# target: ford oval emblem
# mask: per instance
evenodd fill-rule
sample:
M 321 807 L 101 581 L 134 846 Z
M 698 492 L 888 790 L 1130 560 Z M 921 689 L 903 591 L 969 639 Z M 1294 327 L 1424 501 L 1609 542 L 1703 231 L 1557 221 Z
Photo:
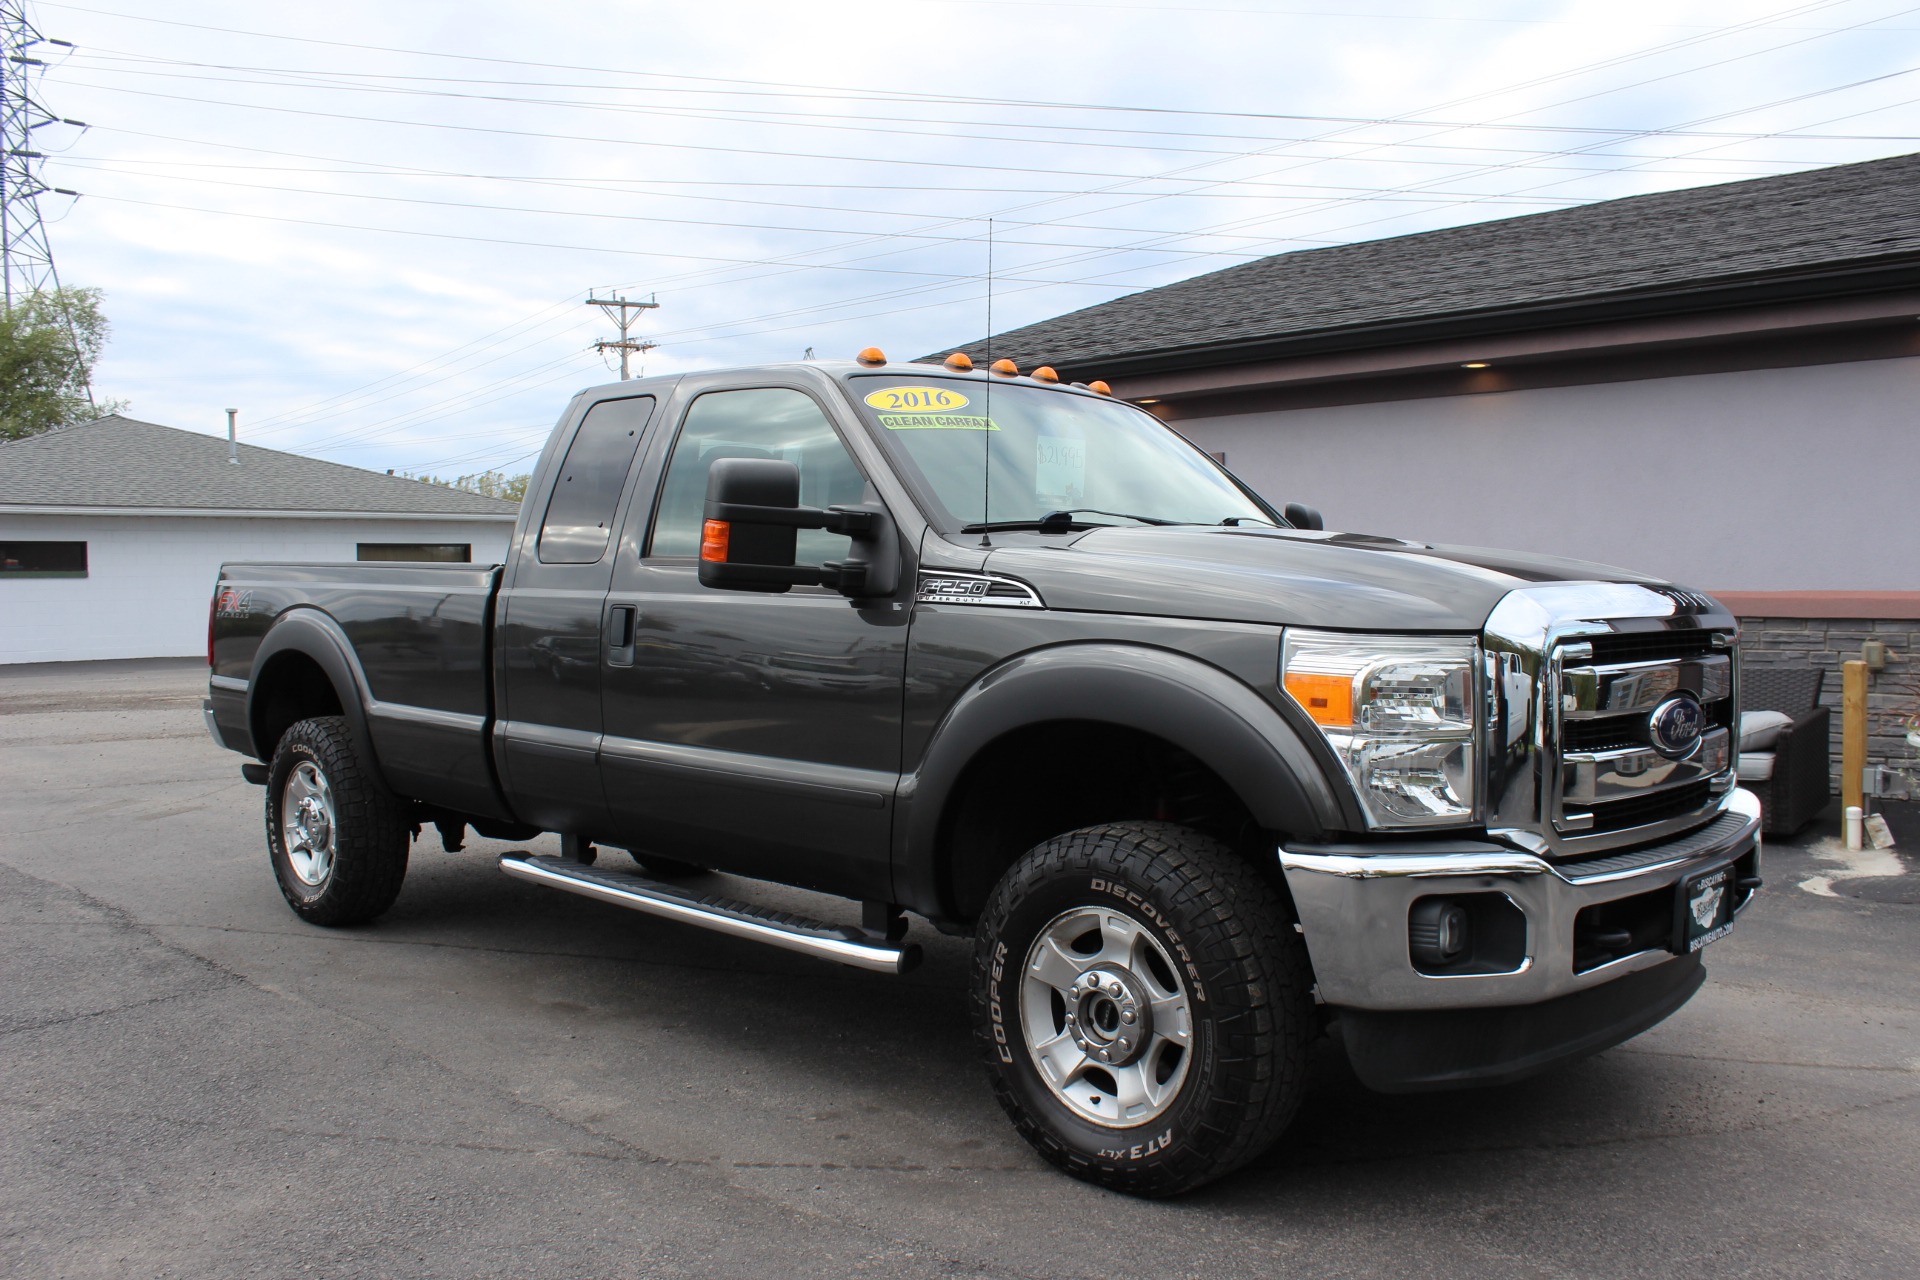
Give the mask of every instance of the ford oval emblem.
M 1650 743 L 1661 755 L 1674 759 L 1684 758 L 1698 748 L 1704 725 L 1704 713 L 1700 702 L 1690 694 L 1682 693 L 1665 700 L 1654 709 L 1649 718 L 1648 729 Z

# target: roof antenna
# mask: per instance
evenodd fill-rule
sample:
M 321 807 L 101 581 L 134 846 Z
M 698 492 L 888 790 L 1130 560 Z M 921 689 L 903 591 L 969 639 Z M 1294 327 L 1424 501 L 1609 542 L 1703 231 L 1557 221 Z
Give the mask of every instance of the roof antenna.
M 991 371 L 993 327 L 992 313 L 994 221 L 990 216 L 987 220 L 985 285 L 986 337 L 986 362 L 990 369 L 984 384 L 982 437 L 983 441 L 983 498 L 981 547 L 989 549 L 992 545 L 987 525 L 990 521 L 990 484 L 992 424 L 991 413 L 991 388 L 994 376 Z
M 239 461 L 237 454 L 237 429 L 236 422 L 238 410 L 233 407 L 226 410 L 228 421 L 228 431 L 229 453 L 228 461 L 230 465 L 237 465 Z

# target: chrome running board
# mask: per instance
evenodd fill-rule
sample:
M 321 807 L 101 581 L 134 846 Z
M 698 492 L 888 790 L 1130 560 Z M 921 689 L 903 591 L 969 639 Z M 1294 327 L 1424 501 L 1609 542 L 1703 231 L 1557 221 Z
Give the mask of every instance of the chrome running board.
M 920 949 L 916 944 L 891 942 L 857 928 L 836 926 L 787 913 L 767 910 L 734 900 L 699 894 L 635 874 L 552 857 L 517 853 L 501 856 L 500 869 L 514 877 L 660 917 L 879 973 L 904 974 L 920 962 Z

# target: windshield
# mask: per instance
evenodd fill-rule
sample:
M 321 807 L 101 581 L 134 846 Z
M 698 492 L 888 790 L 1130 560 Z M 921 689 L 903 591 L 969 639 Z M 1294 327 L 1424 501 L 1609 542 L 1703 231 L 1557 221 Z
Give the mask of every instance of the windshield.
M 1145 523 L 1218 524 L 1228 519 L 1271 523 L 1274 518 L 1196 448 L 1147 414 L 1119 402 L 1028 385 L 920 377 L 856 377 L 849 382 L 856 404 L 915 470 L 954 526 L 1037 524 L 1050 513 L 1072 512 L 1047 523 L 1058 528 Z

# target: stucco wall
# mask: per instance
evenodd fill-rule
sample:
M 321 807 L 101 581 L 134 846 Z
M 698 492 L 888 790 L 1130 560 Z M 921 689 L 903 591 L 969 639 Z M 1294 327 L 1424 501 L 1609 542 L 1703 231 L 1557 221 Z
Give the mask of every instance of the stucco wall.
M 1705 590 L 1920 590 L 1920 359 L 1887 359 L 1821 366 L 1715 374 L 1176 421 L 1175 425 L 1210 451 L 1225 450 L 1229 467 L 1275 502 L 1299 500 L 1321 508 L 1331 529 L 1391 534 L 1429 541 L 1535 550 L 1631 567 Z
M 0 663 L 205 654 L 208 604 L 220 563 L 230 560 L 353 561 L 357 542 L 471 543 L 476 564 L 503 560 L 512 525 L 477 521 L 230 519 L 146 517 L 27 516 L 0 514 L 0 537 L 39 540 L 85 540 L 89 545 L 89 577 L 82 579 L 0 579 Z

